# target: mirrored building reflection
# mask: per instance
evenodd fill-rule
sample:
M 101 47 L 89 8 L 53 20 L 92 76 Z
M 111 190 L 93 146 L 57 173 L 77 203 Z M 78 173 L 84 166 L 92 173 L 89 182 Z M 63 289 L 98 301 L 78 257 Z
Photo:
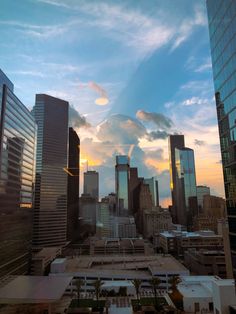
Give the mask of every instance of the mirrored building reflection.
M 32 211 L 35 169 L 36 137 L 37 127 L 34 119 L 29 111 L 14 94 L 14 86 L 0 69 L 0 106 L 1 121 L 0 128 L 0 241 L 0 277 L 8 275 L 24 274 L 28 272 L 28 266 L 31 240 L 32 236 Z
M 129 190 L 130 168 L 130 161 L 128 156 L 124 155 L 123 155 L 116 156 L 115 176 L 116 184 L 117 208 L 117 215 L 120 216 L 124 215 L 124 216 L 129 214 Z
M 229 233 L 234 271 L 236 275 L 236 2 L 231 0 L 226 0 L 222 1 L 216 0 L 207 0 L 207 5 L 209 29 L 211 51 L 216 104 L 219 129 L 224 179 L 227 208 L 229 227 Z
M 186 147 L 181 149 L 175 149 L 176 176 L 176 184 L 177 206 L 177 220 L 179 224 L 185 225 L 190 228 L 192 224 L 192 219 L 197 209 L 197 200 L 196 177 L 195 170 L 194 151 L 191 149 Z

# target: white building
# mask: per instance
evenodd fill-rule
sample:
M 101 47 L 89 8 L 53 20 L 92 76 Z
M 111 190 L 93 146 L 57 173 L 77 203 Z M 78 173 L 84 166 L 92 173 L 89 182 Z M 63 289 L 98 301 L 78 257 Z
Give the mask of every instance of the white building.
M 234 280 L 228 279 L 221 279 L 216 276 L 181 276 L 182 282 L 178 286 L 178 291 L 182 294 L 183 298 L 183 308 L 186 313 L 206 313 L 225 314 L 229 314 L 229 306 L 232 306 L 236 304 L 235 285 Z

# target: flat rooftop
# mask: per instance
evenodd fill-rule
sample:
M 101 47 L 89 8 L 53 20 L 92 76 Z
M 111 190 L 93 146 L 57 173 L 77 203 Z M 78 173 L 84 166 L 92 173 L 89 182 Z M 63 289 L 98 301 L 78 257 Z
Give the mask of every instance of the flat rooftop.
M 123 276 L 127 275 L 129 279 L 131 275 L 135 277 L 136 276 L 140 276 L 143 278 L 155 275 L 156 274 L 164 274 L 168 273 L 170 274 L 177 273 L 185 275 L 189 275 L 189 271 L 178 261 L 170 255 L 162 256 L 164 255 L 127 255 L 123 256 L 119 255 L 97 255 L 95 256 L 82 256 L 74 258 L 67 258 L 66 264 L 66 268 L 65 273 L 69 274 L 76 273 L 80 273 L 97 276 L 100 274 L 100 277 L 112 277 L 121 275 Z
M 71 282 L 73 278 L 72 276 L 23 276 L 18 276 L 11 281 L 0 289 L 0 304 L 11 304 L 46 303 L 50 303 L 55 302 L 61 299 L 65 291 Z

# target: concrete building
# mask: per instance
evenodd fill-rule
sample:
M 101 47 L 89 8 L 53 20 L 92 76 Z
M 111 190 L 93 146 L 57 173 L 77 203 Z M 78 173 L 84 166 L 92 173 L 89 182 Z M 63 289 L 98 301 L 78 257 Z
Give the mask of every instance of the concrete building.
M 99 197 L 99 176 L 98 172 L 94 171 L 88 171 L 84 173 L 84 194 L 87 194 L 94 198 L 98 201 Z
M 56 246 L 62 246 L 66 244 L 67 238 L 67 185 L 68 177 L 66 172 L 68 160 L 68 109 L 69 105 L 67 101 L 43 94 L 37 94 L 35 105 L 33 109 L 33 114 L 38 125 L 37 140 L 36 172 L 34 210 L 33 233 L 33 246 L 38 249 L 45 247 Z
M 149 210 L 152 209 L 153 205 L 151 191 L 150 193 L 149 185 L 142 182 L 139 187 L 139 195 L 138 193 L 139 200 L 139 204 L 138 211 L 136 216 L 137 226 L 140 233 L 143 234 L 143 214 L 145 210 Z
M 198 251 L 194 249 L 192 249 L 184 252 L 184 262 L 185 266 L 189 269 L 192 274 L 197 275 L 215 275 L 220 277 L 221 278 L 227 278 L 226 267 L 225 254 L 223 250 L 219 251 L 215 251 L 201 250 Z
M 144 184 L 148 184 L 149 186 L 150 194 L 151 192 L 153 206 L 159 206 L 159 195 L 158 186 L 158 182 L 153 176 L 152 178 L 144 179 Z
M 234 280 L 228 279 L 221 279 L 216 276 L 185 276 L 181 278 L 182 282 L 178 284 L 178 291 L 182 294 L 183 298 L 183 307 L 185 313 L 200 313 L 229 314 L 230 305 L 231 306 L 236 304 L 236 300 Z
M 143 236 L 146 238 L 154 237 L 154 236 L 158 235 L 162 232 L 166 231 L 171 230 L 172 222 L 171 213 L 167 210 L 163 209 L 159 207 L 153 207 L 152 209 L 148 210 L 147 209 L 143 211 Z
M 213 216 L 219 218 L 219 219 L 227 217 L 226 216 L 226 203 L 224 198 L 223 200 L 223 198 L 211 195 L 204 195 L 203 200 L 203 213 L 208 216 Z
M 50 265 L 54 259 L 61 255 L 61 248 L 57 247 L 46 247 L 48 248 L 44 248 L 38 252 L 33 254 L 31 260 L 31 267 L 30 274 L 36 276 L 40 276 L 47 275 L 50 269 Z
M 36 122 L 30 112 L 14 93 L 14 86 L 5 74 L 0 70 L 0 218 L 0 237 L 1 241 L 0 258 L 0 277 L 8 275 L 19 275 L 26 274 L 29 269 L 29 255 L 32 236 L 32 223 L 33 193 L 35 181 L 36 136 L 37 130 Z
M 80 211 L 79 216 L 79 223 L 80 235 L 85 236 L 91 235 L 96 233 L 96 226 L 98 214 L 99 205 L 96 198 L 93 197 L 89 194 L 82 194 L 79 200 L 79 207 Z
M 199 212 L 200 214 L 203 210 L 203 199 L 204 195 L 210 195 L 210 188 L 207 186 L 200 185 L 198 186 L 197 187 L 197 199 Z
M 134 217 L 130 216 L 131 217 L 111 216 L 110 219 L 110 237 L 117 238 L 136 238 L 137 233 L 136 230 L 136 226 Z
M 202 230 L 204 231 L 193 232 L 189 232 L 167 231 L 160 234 L 160 246 L 165 253 L 182 254 L 187 250 L 191 248 L 199 249 L 216 250 L 223 250 L 223 240 L 222 236 L 216 234 L 212 231 L 208 230 L 208 231 Z
M 157 277 L 161 279 L 160 289 L 168 289 L 169 285 L 169 280 L 173 275 L 188 276 L 189 272 L 183 265 L 171 256 L 153 255 L 146 256 L 141 253 L 138 255 L 128 255 L 124 254 L 114 255 L 105 255 L 99 254 L 99 256 L 82 256 L 71 258 L 67 258 L 65 270 L 61 272 L 54 268 L 54 270 L 50 275 L 56 274 L 56 276 L 73 276 L 73 278 L 79 278 L 86 280 L 87 290 L 93 290 L 91 284 L 96 278 L 100 278 L 103 281 L 114 281 L 140 279 L 142 282 L 142 288 L 150 288 L 148 281 L 153 277 Z M 56 261 L 55 259 L 54 264 L 55 266 Z

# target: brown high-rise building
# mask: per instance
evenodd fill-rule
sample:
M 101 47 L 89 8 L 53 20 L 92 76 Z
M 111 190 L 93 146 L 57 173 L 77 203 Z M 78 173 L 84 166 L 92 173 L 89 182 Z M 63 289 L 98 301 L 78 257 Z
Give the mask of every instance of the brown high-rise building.
M 175 150 L 176 148 L 180 149 L 184 147 L 185 145 L 184 139 L 184 135 L 170 135 L 169 138 L 169 159 L 170 179 L 170 185 L 172 200 L 172 218 L 174 223 L 177 223 L 177 199 L 176 180 L 176 169 L 175 154 Z

